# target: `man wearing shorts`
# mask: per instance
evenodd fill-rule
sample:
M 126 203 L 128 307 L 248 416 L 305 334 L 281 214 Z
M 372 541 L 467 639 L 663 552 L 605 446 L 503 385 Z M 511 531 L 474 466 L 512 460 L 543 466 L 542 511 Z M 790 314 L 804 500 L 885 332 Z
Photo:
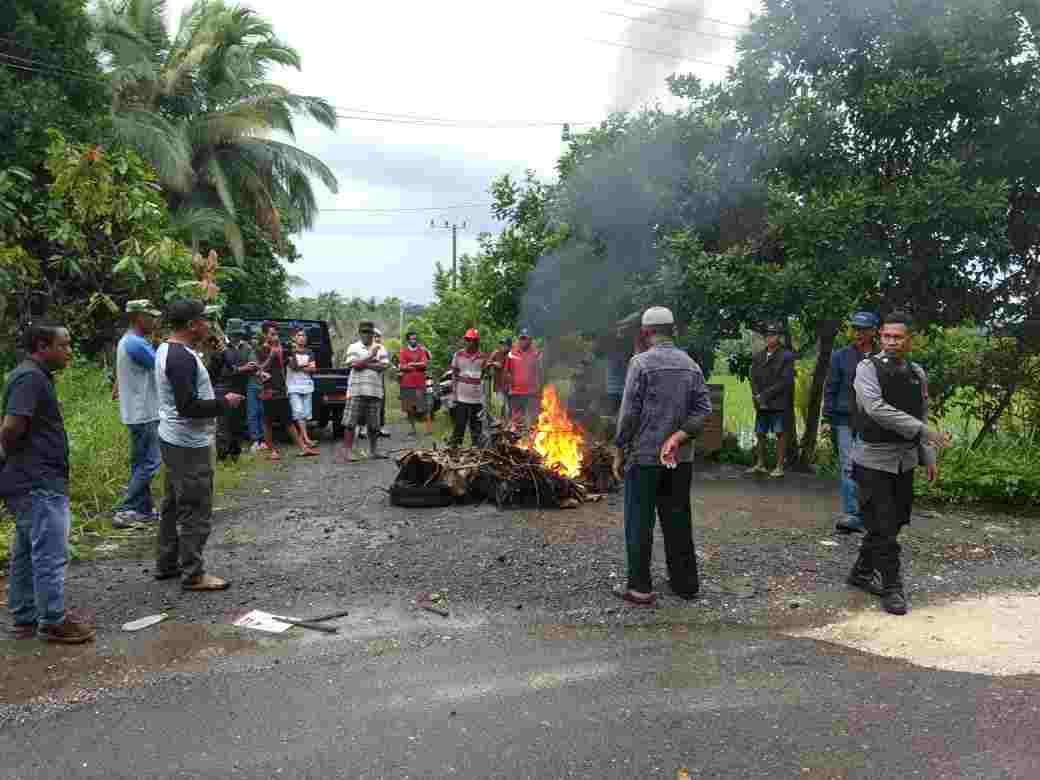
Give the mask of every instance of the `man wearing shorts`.
M 430 354 L 426 348 L 419 343 L 417 334 L 413 331 L 407 334 L 405 344 L 400 348 L 399 363 L 401 374 L 401 407 L 411 426 L 412 437 L 417 436 L 416 423 L 417 419 L 425 419 L 426 435 L 432 435 L 432 421 L 426 408 L 426 374 L 430 359 Z
M 340 462 L 354 462 L 353 449 L 356 427 L 363 423 L 370 433 L 369 437 L 370 457 L 374 459 L 386 459 L 378 453 L 380 422 L 380 411 L 383 400 L 383 374 L 390 365 L 389 356 L 385 348 L 374 341 L 375 327 L 371 321 L 362 321 L 359 326 L 359 339 L 348 347 L 346 365 L 350 370 L 346 405 L 343 413 L 344 439 Z
M 752 397 L 756 412 L 757 457 L 754 465 L 748 472 L 753 474 L 767 473 L 766 460 L 766 449 L 769 433 L 777 436 L 777 463 L 770 476 L 783 478 L 787 436 L 784 426 L 784 415 L 792 397 L 795 381 L 795 354 L 780 347 L 782 328 L 774 324 L 766 327 L 766 348 L 753 356 L 751 371 Z

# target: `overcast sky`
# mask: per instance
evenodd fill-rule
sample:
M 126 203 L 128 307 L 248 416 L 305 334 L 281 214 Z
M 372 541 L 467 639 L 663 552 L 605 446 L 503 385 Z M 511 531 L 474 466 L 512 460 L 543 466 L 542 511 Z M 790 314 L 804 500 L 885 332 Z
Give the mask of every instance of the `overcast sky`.
M 490 179 L 507 172 L 521 178 L 527 168 L 549 178 L 562 148 L 560 125 L 509 127 L 516 119 L 537 122 L 598 122 L 614 109 L 635 107 L 667 96 L 664 79 L 670 72 L 692 72 L 710 81 L 723 77 L 726 65 L 734 61 L 733 37 L 757 5 L 753 0 L 645 0 L 533 0 L 512 4 L 483 0 L 450 0 L 440 3 L 400 0 L 354 3 L 325 0 L 250 0 L 249 4 L 272 23 L 279 36 L 302 52 L 303 72 L 287 71 L 277 79 L 296 92 L 325 97 L 348 115 L 376 120 L 383 114 L 398 115 L 393 122 L 344 119 L 335 133 L 300 121 L 296 144 L 327 162 L 340 180 L 337 195 L 316 184 L 323 211 L 314 229 L 294 238 L 303 258 L 291 269 L 309 283 L 297 296 L 335 289 L 348 296 L 396 296 L 421 304 L 432 299 L 432 274 L 436 260 L 450 266 L 451 232 L 430 229 L 430 221 L 468 223 L 459 240 L 459 253 L 475 250 L 477 232 L 497 229 L 487 207 Z M 443 127 L 402 121 L 404 115 L 464 120 L 461 126 Z M 175 0 L 168 5 L 175 20 L 189 1 Z M 417 209 L 413 211 L 334 211 L 330 209 Z M 678 62 L 666 55 L 673 52 L 689 58 Z

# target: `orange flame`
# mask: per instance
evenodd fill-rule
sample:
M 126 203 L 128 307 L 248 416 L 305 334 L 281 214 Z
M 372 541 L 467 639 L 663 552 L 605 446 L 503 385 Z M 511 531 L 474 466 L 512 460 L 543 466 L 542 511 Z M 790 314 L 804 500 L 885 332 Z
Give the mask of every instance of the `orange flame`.
M 557 468 L 560 473 L 571 478 L 577 478 L 581 471 L 584 442 L 584 433 L 580 427 L 572 423 L 560 401 L 554 385 L 549 384 L 544 387 L 541 403 L 541 411 L 526 443 L 527 447 L 539 453 L 547 466 Z

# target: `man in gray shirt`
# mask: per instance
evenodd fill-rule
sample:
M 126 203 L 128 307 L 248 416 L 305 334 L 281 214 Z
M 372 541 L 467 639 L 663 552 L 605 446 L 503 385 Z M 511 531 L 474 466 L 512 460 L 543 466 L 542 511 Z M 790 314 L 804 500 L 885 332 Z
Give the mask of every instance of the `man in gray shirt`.
M 858 363 L 854 385 L 856 400 L 853 425 L 860 438 L 852 454 L 853 472 L 866 531 L 857 560 L 847 580 L 848 584 L 881 596 L 883 609 L 892 614 L 905 615 L 907 607 L 900 571 L 900 547 L 897 538 L 902 526 L 909 523 L 912 509 L 914 467 L 924 464 L 930 482 L 937 477 L 936 449 L 945 443 L 945 436 L 928 425 L 927 375 L 920 366 L 905 359 L 911 348 L 911 318 L 903 312 L 894 312 L 885 317 L 881 330 L 882 353 Z
M 674 317 L 669 309 L 654 306 L 643 313 L 642 324 L 651 348 L 633 357 L 628 368 L 617 430 L 614 470 L 619 479 L 624 470 L 625 493 L 624 506 L 628 583 L 613 590 L 616 595 L 635 606 L 656 606 L 650 571 L 655 513 L 660 518 L 671 590 L 682 599 L 695 599 L 700 587 L 692 533 L 691 488 L 693 464 L 693 438 L 699 434 L 711 412 L 711 405 L 701 368 L 673 343 Z
M 158 433 L 158 401 L 155 374 L 155 351 L 149 339 L 154 331 L 161 313 L 147 299 L 129 301 L 126 306 L 130 326 L 118 343 L 116 359 L 116 393 L 119 403 L 121 420 L 128 428 L 130 443 L 130 459 L 131 475 L 124 498 L 118 506 L 112 522 L 113 528 L 126 528 L 136 523 L 158 520 L 151 493 L 151 481 L 162 466 Z

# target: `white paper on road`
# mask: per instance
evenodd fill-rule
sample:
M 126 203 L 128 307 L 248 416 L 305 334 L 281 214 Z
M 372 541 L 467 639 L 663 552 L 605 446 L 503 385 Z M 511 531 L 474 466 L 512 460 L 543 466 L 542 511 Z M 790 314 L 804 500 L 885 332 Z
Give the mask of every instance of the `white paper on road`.
M 169 616 L 166 612 L 160 614 L 152 615 L 132 621 L 123 624 L 122 629 L 129 632 L 140 630 L 151 626 L 163 621 Z
M 279 621 L 272 614 L 257 610 L 252 610 L 231 623 L 236 626 L 254 629 L 271 633 L 282 633 L 291 628 L 290 624 Z

